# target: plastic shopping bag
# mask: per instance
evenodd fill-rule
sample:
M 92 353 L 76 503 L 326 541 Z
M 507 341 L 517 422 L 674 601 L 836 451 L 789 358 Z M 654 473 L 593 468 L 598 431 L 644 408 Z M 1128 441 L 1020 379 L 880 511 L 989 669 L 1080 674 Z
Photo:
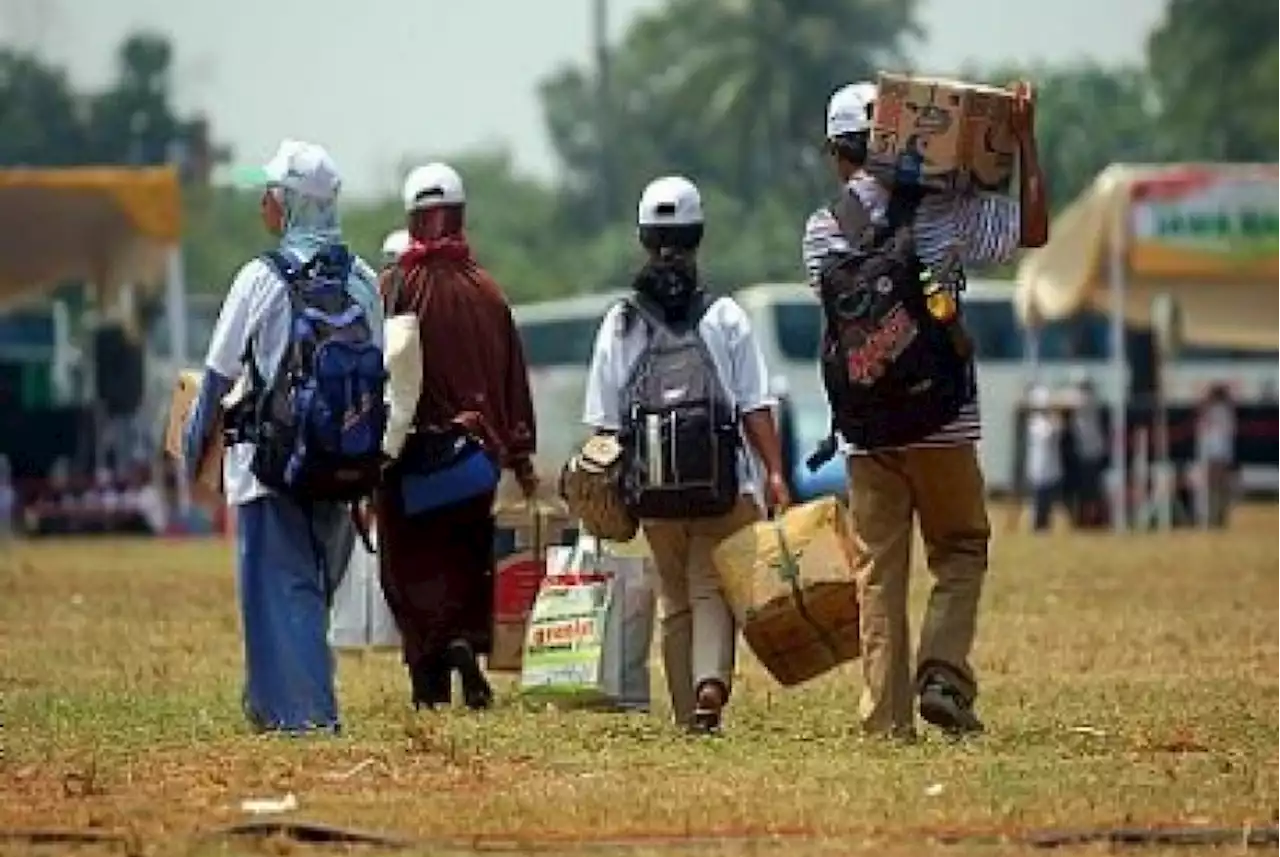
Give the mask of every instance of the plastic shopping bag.
M 547 553 L 547 574 L 539 591 L 529 622 L 521 680 L 522 694 L 566 707 L 600 707 L 645 710 L 651 701 L 648 662 L 655 612 L 655 599 L 645 558 L 611 556 L 606 544 L 584 534 L 573 548 L 553 546 Z
M 381 586 L 379 564 L 376 554 L 370 552 L 361 539 L 356 538 L 346 573 L 334 594 L 329 631 L 329 644 L 336 649 L 397 648 L 401 646 L 401 637 L 393 615 L 388 606 Z M 375 535 L 370 532 L 370 539 L 374 541 Z

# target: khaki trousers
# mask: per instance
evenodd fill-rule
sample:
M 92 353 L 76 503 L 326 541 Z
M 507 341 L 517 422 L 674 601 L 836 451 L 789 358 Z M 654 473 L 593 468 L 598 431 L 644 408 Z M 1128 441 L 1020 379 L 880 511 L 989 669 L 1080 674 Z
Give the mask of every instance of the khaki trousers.
M 927 678 L 938 674 L 971 699 L 976 695 L 976 684 L 969 658 L 975 635 L 977 611 L 988 563 L 989 528 L 984 483 L 973 443 L 943 448 L 911 448 L 849 457 L 852 524 L 862 556 L 856 569 L 861 601 L 861 636 L 864 685 L 859 709 L 864 731 L 881 735 L 913 729 L 916 693 Z M 913 518 L 918 518 L 929 570 L 934 578 L 919 643 L 914 683 L 911 670 L 908 607 L 909 576 Z
M 675 720 L 680 723 L 691 722 L 696 705 L 696 688 L 708 679 L 722 682 L 727 691 L 731 686 L 735 659 L 736 629 L 733 615 L 723 595 L 718 576 L 711 559 L 712 550 L 723 539 L 760 519 L 759 509 L 751 498 L 744 496 L 729 513 L 715 518 L 680 520 L 645 520 L 642 524 L 660 582 L 663 661 Z

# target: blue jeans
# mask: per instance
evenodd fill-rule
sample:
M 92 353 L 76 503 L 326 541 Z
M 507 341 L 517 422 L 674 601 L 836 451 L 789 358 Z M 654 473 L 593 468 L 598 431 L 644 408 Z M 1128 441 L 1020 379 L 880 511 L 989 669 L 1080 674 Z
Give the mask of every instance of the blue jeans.
M 354 542 L 354 528 L 344 507 L 318 503 L 307 512 L 293 500 L 271 495 L 238 507 L 236 524 L 239 596 L 243 625 L 246 677 L 243 703 L 247 718 L 259 730 L 295 732 L 338 729 L 339 721 L 334 688 L 334 664 L 327 637 L 331 597 L 347 567 Z

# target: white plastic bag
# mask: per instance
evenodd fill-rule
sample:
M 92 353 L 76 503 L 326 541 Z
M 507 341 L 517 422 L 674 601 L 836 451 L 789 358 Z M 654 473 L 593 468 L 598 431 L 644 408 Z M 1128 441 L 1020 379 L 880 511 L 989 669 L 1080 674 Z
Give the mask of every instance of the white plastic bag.
M 618 556 L 609 551 L 608 544 L 583 534 L 574 548 L 552 546 L 547 553 L 547 575 L 540 589 L 529 623 L 521 681 L 523 694 L 563 705 L 648 710 L 651 698 L 648 663 L 656 606 L 647 560 L 639 556 Z
M 356 538 L 346 573 L 336 591 L 330 617 L 329 638 L 330 646 L 336 649 L 397 648 L 402 644 L 400 634 L 381 587 L 378 557 L 367 549 L 362 539 Z M 376 547 L 376 536 L 370 532 L 370 539 Z

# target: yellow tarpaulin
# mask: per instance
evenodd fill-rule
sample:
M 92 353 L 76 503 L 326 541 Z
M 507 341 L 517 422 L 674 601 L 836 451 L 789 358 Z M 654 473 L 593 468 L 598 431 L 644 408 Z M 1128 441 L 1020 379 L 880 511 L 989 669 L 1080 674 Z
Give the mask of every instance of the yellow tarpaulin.
M 1168 293 L 1181 305 L 1185 336 L 1195 342 L 1250 348 L 1277 347 L 1278 278 L 1276 217 L 1277 205 L 1277 168 L 1275 164 L 1192 164 L 1149 166 L 1112 165 L 1053 222 L 1049 245 L 1028 253 L 1018 268 L 1016 302 L 1024 320 L 1058 320 L 1088 308 L 1109 312 L 1114 226 L 1119 218 L 1125 236 L 1120 260 L 1125 282 L 1125 316 L 1133 324 L 1148 324 L 1154 295 Z
M 179 242 L 182 227 L 180 186 L 176 170 L 171 167 L 151 168 L 0 169 L 0 308 L 67 280 L 82 279 L 105 289 L 107 295 L 124 284 L 153 285 L 163 282 L 168 251 Z

